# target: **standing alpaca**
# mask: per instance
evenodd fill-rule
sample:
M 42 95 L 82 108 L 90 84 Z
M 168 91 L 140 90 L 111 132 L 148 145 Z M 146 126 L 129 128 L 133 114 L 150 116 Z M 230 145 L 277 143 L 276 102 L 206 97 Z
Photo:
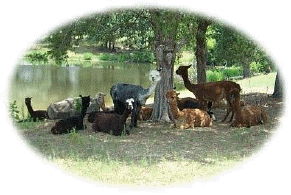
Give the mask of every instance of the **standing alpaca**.
M 207 102 L 215 102 L 223 100 L 221 99 L 226 99 L 228 106 L 227 113 L 222 121 L 225 121 L 230 112 L 232 112 L 232 115 L 230 121 L 232 120 L 234 114 L 233 109 L 233 105 L 231 104 L 230 95 L 230 90 L 235 89 L 239 91 L 240 92 L 241 90 L 240 85 L 234 82 L 230 81 L 211 82 L 207 83 L 196 84 L 192 84 L 189 80 L 188 73 L 188 69 L 192 66 L 190 65 L 188 66 L 181 66 L 176 70 L 176 74 L 182 76 L 184 83 L 185 87 L 195 95 L 197 99 L 201 102 L 203 110 L 204 108 L 205 110 L 207 106 Z
M 37 117 L 40 120 L 47 118 L 48 118 L 48 116 L 47 111 L 43 110 L 38 110 L 34 111 L 31 105 L 31 98 L 27 97 L 26 99 L 25 97 L 25 103 L 27 107 L 29 113 L 33 119 L 33 121 L 36 121 Z
M 126 100 L 132 98 L 134 99 L 134 105 L 132 113 L 130 128 L 138 126 L 137 125 L 137 119 L 142 105 L 145 105 L 146 101 L 149 97 L 154 91 L 158 82 L 161 80 L 160 71 L 156 70 L 152 70 L 149 75 L 149 80 L 151 81 L 151 85 L 148 89 L 144 89 L 142 86 L 136 85 L 119 83 L 111 87 L 110 94 L 113 100 L 114 105 L 114 109 L 117 113 L 122 114 L 124 111 L 126 107 Z
M 251 105 L 241 106 L 240 98 L 239 93 L 237 90 L 232 90 L 231 93 L 231 97 L 234 103 L 233 102 L 234 108 L 234 112 L 236 112 L 236 116 L 234 122 L 230 125 L 233 127 L 248 127 L 248 128 L 255 125 L 263 124 L 267 122 L 267 114 L 265 110 L 261 106 L 257 105 Z
M 177 127 L 181 129 L 187 128 L 202 127 L 207 127 L 212 126 L 212 121 L 213 121 L 211 117 L 206 111 L 198 109 L 184 109 L 180 112 L 177 105 L 177 93 L 174 91 L 169 91 L 166 93 L 166 97 L 168 101 L 172 115 L 173 115 L 175 127 Z
M 54 120 L 55 119 L 64 119 L 74 115 L 78 113 L 76 110 L 76 105 L 75 107 L 76 101 L 79 97 L 77 98 L 68 98 L 64 100 L 50 104 L 47 110 L 49 118 Z M 90 105 L 87 110 L 88 112 L 99 111 L 101 107 L 103 109 L 101 110 L 105 110 L 105 103 L 104 98 L 105 94 L 101 93 L 98 93 L 95 98 L 90 98 Z
M 131 98 L 127 100 L 126 101 L 126 107 L 122 115 L 120 115 L 116 113 L 104 112 L 96 113 L 94 122 L 92 126 L 92 128 L 96 133 L 99 132 L 111 133 L 113 135 L 117 136 L 122 135 L 123 130 L 126 122 L 126 120 L 130 114 L 133 108 L 133 104 L 134 100 L 135 99 Z M 127 129 L 125 133 L 129 135 L 129 131 Z
M 82 97 L 80 94 L 82 104 L 82 108 L 81 113 L 71 117 L 64 119 L 62 119 L 55 123 L 56 124 L 52 127 L 51 132 L 54 134 L 58 134 L 69 133 L 74 127 L 76 130 L 80 130 L 84 128 L 83 125 L 83 119 L 86 114 L 86 111 L 90 103 L 90 96 Z

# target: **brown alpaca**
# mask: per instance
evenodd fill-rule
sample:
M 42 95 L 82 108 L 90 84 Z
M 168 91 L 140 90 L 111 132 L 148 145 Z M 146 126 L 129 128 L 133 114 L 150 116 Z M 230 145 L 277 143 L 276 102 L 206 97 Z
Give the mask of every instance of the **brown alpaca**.
M 151 117 L 153 110 L 153 108 L 151 107 L 146 106 L 142 106 L 142 107 L 139 114 L 139 120 L 149 120 Z
M 232 115 L 230 121 L 232 120 L 234 113 L 233 111 L 233 107 L 230 100 L 230 93 L 229 91 L 233 89 L 237 89 L 240 93 L 241 90 L 240 85 L 234 82 L 230 81 L 211 82 L 207 83 L 196 84 L 192 84 L 189 80 L 188 73 L 188 69 L 192 66 L 190 65 L 188 66 L 181 66 L 176 70 L 176 74 L 182 76 L 184 83 L 185 87 L 195 95 L 197 99 L 201 102 L 202 106 L 202 109 L 206 110 L 207 106 L 207 102 L 217 102 L 223 100 L 221 99 L 226 99 L 226 100 L 228 104 L 228 108 L 227 113 L 222 121 L 225 121 L 228 116 L 231 111 Z
M 48 118 L 48 116 L 47 111 L 43 110 L 38 110 L 34 111 L 31 105 L 31 98 L 27 98 L 29 97 L 25 98 L 25 103 L 27 107 L 29 113 L 33 119 L 33 121 L 36 121 L 37 117 L 40 120 L 47 118 Z
M 231 125 L 233 127 L 249 127 L 257 125 L 266 123 L 267 121 L 267 114 L 265 110 L 261 106 L 257 105 L 247 105 L 242 107 L 241 104 L 240 99 L 239 92 L 235 90 L 231 91 L 231 98 L 233 99 L 234 103 L 233 102 L 234 112 L 236 112 L 236 117 L 234 121 Z
M 208 113 L 206 111 L 198 109 L 184 109 L 180 112 L 177 105 L 177 93 L 174 91 L 170 91 L 166 93 L 166 97 L 168 101 L 172 115 L 173 115 L 175 127 L 177 127 L 181 129 L 191 128 L 198 127 L 207 127 L 212 126 L 212 119 Z

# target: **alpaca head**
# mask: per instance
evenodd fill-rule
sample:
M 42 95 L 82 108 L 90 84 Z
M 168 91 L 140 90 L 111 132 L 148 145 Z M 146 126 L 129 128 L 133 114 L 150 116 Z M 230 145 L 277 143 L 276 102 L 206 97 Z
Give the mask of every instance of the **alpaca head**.
M 151 70 L 149 74 L 149 80 L 152 82 L 157 82 L 161 80 L 160 71 L 156 70 Z
M 134 99 L 132 98 L 126 100 L 127 106 L 128 109 L 132 110 L 133 108 Z
M 191 64 L 188 66 L 181 66 L 176 70 L 176 74 L 179 75 L 183 75 L 186 71 L 187 73 L 188 69 L 192 66 Z
M 168 91 L 166 94 L 167 102 L 170 104 L 177 104 L 177 100 L 178 94 L 174 91 Z
M 95 98 L 96 102 L 99 104 L 103 104 L 104 102 L 104 97 L 107 95 L 105 94 L 100 92 L 100 93 L 97 94 Z
M 80 96 L 82 100 L 82 107 L 83 109 L 88 107 L 90 104 L 90 95 L 88 96 L 84 96 L 83 98 L 80 94 Z
M 25 104 L 27 105 L 31 105 L 31 98 L 27 97 L 26 99 L 25 97 Z

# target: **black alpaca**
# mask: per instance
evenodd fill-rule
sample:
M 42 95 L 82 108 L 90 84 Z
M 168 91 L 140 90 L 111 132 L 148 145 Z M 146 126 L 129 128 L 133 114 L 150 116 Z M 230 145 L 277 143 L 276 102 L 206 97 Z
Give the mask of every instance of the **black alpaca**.
M 36 121 L 36 119 L 42 120 L 46 118 L 48 118 L 48 116 L 47 111 L 43 110 L 38 110 L 34 111 L 31 105 L 31 98 L 27 97 L 26 99 L 25 97 L 25 103 L 27 107 L 29 113 L 33 119 L 33 121 Z
M 94 122 L 92 126 L 92 128 L 96 133 L 99 132 L 111 133 L 113 135 L 118 136 L 122 135 L 123 130 L 125 126 L 126 121 L 131 112 L 132 112 L 134 99 L 133 98 L 126 100 L 126 102 L 127 105 L 122 115 L 120 115 L 116 113 L 104 112 L 96 113 Z M 126 130 L 125 134 L 129 135 L 129 132 L 130 131 Z
M 82 109 L 80 114 L 64 119 L 59 120 L 52 128 L 51 131 L 54 134 L 58 134 L 69 133 L 74 127 L 76 130 L 80 130 L 84 128 L 83 123 L 83 119 L 86 114 L 87 109 L 90 103 L 90 96 L 88 96 L 82 97 L 80 94 L 82 105 Z

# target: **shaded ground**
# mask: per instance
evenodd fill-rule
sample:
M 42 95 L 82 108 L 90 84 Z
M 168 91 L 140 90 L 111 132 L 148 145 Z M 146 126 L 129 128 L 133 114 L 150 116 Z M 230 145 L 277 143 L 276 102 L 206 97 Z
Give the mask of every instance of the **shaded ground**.
M 70 158 L 91 159 L 111 159 L 128 163 L 137 163 L 143 160 L 153 164 L 166 160 L 173 161 L 178 160 L 194 161 L 202 163 L 211 163 L 213 158 L 239 160 L 249 156 L 259 148 L 263 146 L 276 130 L 275 128 L 280 121 L 283 104 L 282 100 L 275 99 L 262 94 L 252 94 L 244 95 L 243 98 L 246 104 L 258 102 L 263 104 L 268 114 L 269 122 L 266 124 L 249 128 L 230 128 L 228 122 L 222 123 L 221 121 L 225 113 L 223 106 L 213 109 L 215 115 L 217 119 L 212 127 L 207 127 L 183 130 L 173 129 L 171 124 L 163 123 L 153 123 L 149 121 L 138 121 L 138 127 L 132 130 L 130 135 L 117 137 L 102 133 L 94 133 L 91 128 L 92 124 L 87 122 L 86 123 L 87 128 L 83 131 L 76 133 L 55 136 L 49 132 L 55 121 L 42 122 L 32 129 L 19 129 L 28 142 L 33 146 L 46 158 L 50 159 L 55 158 Z

